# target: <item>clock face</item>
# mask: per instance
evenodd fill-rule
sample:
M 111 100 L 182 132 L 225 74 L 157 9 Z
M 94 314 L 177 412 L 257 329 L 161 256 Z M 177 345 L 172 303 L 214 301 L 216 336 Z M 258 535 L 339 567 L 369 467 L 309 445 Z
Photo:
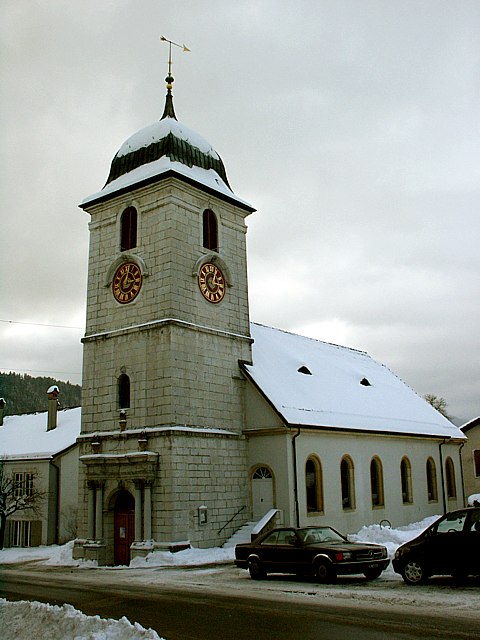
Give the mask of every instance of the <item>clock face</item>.
M 198 275 L 198 284 L 202 294 L 206 300 L 212 303 L 218 303 L 223 300 L 225 293 L 226 285 L 224 276 L 221 270 L 215 265 L 211 263 L 205 263 L 201 268 Z
M 112 287 L 113 294 L 115 298 L 119 303 L 124 304 L 128 303 L 134 300 L 140 291 L 142 284 L 142 274 L 138 265 L 132 262 L 127 262 L 118 267 L 113 278 Z

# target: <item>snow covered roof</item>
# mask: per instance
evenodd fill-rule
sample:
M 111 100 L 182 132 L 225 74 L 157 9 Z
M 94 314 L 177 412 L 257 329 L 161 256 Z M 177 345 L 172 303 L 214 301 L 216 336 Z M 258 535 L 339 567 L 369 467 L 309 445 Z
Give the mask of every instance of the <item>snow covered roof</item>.
M 80 433 L 81 419 L 81 408 L 75 408 L 57 412 L 57 427 L 47 432 L 47 412 L 10 416 L 5 417 L 3 426 L 0 426 L 0 456 L 8 458 L 47 458 L 57 454 L 74 444 Z
M 251 332 L 253 339 L 253 365 L 243 365 L 248 376 L 288 424 L 303 426 L 323 427 L 340 429 L 464 439 L 462 432 L 409 387 L 386 367 L 372 359 L 367 353 L 252 323 Z
M 479 416 L 461 425 L 460 429 L 464 432 L 464 433 L 475 427 L 480 425 L 480 416 Z
M 232 202 L 250 211 L 255 211 L 247 202 L 237 197 L 230 187 L 223 162 L 210 143 L 177 120 L 173 108 L 172 96 L 168 92 L 165 110 L 161 120 L 142 129 L 127 139 L 122 145 L 113 160 L 107 182 L 101 191 L 84 199 L 80 205 L 83 209 L 88 206 L 105 200 L 143 185 L 163 179 L 173 174 L 185 181 L 190 182 L 222 198 Z

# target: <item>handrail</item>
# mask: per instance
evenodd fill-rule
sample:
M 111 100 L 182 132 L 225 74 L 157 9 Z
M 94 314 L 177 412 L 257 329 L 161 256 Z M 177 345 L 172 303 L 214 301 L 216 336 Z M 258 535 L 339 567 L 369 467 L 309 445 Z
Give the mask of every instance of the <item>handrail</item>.
M 217 533 L 217 535 L 221 535 L 220 534 L 234 519 L 236 517 L 246 508 L 246 505 L 243 505 L 226 523 Z

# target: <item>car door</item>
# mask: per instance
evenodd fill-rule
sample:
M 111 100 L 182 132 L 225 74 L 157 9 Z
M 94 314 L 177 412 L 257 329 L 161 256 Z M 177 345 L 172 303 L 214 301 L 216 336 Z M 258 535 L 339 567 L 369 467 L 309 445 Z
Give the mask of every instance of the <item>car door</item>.
M 469 511 L 464 534 L 464 545 L 465 549 L 466 563 L 464 566 L 464 574 L 476 575 L 480 574 L 480 509 L 477 509 Z
M 276 550 L 279 531 L 275 530 L 263 540 L 259 546 L 255 550 L 259 557 L 266 571 L 276 571 L 275 566 Z
M 295 573 L 299 570 L 298 567 L 299 561 L 298 554 L 299 548 L 297 542 L 297 537 L 295 531 L 292 529 L 279 530 L 278 534 L 277 545 L 275 549 L 275 571 L 283 573 Z
M 447 513 L 444 518 L 439 521 L 434 529 L 426 547 L 426 557 L 432 574 L 451 574 L 462 573 L 468 562 L 468 555 L 465 545 L 465 528 L 467 516 L 467 511 Z

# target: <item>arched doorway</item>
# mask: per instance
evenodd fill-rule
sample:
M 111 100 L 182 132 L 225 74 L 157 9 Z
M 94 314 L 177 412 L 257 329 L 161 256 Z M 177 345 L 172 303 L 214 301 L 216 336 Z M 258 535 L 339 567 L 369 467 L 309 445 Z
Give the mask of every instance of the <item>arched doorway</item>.
M 130 547 L 134 540 L 135 532 L 135 501 L 132 495 L 126 490 L 122 490 L 117 495 L 115 500 L 114 515 L 114 565 L 128 565 L 130 561 Z
M 252 476 L 252 501 L 253 519 L 259 519 L 265 515 L 269 510 L 273 508 L 273 504 L 274 500 L 273 495 L 273 475 L 269 468 L 265 466 L 258 466 L 255 470 Z

